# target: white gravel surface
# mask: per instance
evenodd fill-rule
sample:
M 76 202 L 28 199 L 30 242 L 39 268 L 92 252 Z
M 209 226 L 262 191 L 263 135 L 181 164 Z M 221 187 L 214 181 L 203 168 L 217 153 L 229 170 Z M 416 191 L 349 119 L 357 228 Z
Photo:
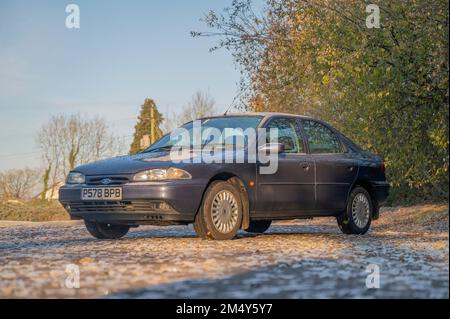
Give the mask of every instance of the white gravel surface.
M 333 219 L 324 219 L 275 223 L 265 234 L 257 236 L 241 232 L 236 240 L 228 241 L 208 241 L 197 238 L 191 226 L 156 227 L 146 226 L 131 230 L 125 238 L 118 240 L 98 240 L 91 237 L 80 222 L 20 223 L 0 222 L 0 298 L 52 298 L 69 297 L 94 298 L 99 297 L 124 298 L 279 298 L 449 298 L 448 228 L 436 230 L 409 228 L 383 222 L 383 217 L 375 223 L 373 228 L 366 236 L 348 236 L 340 233 Z M 378 265 L 380 272 L 380 289 L 370 289 L 366 288 L 367 267 L 371 264 Z M 80 288 L 67 288 L 65 284 L 67 277 L 66 268 L 68 264 L 78 265 L 80 274 Z

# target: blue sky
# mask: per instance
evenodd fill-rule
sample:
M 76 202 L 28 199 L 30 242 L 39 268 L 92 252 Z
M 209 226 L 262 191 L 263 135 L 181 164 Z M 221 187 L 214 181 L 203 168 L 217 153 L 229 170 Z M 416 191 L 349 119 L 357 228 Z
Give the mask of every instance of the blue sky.
M 238 89 L 239 73 L 234 64 L 231 55 L 224 49 L 210 53 L 209 49 L 219 40 L 212 38 L 191 38 L 190 30 L 207 31 L 206 25 L 199 20 L 211 9 L 216 11 L 228 6 L 231 1 L 196 0 L 192 1 L 173 0 L 167 1 L 108 1 L 104 0 L 76 1 L 32 1 L 0 0 L 0 169 L 40 166 L 40 157 L 35 144 L 36 131 L 54 114 L 65 114 L 78 113 L 103 116 L 113 127 L 118 135 L 131 136 L 140 106 L 146 97 L 153 98 L 162 112 L 175 111 L 185 105 L 197 89 L 207 90 L 215 98 L 218 109 L 223 110 L 230 104 Z M 66 15 L 65 8 L 71 2 L 80 6 L 81 29 L 66 29 L 65 24 Z

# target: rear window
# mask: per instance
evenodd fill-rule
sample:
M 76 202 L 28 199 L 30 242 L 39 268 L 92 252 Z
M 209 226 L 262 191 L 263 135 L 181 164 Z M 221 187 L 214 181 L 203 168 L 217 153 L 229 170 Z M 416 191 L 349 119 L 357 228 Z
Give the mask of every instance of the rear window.
M 334 132 L 324 125 L 318 122 L 310 120 L 302 120 L 302 123 L 307 139 L 309 145 L 310 153 L 315 154 L 342 153 L 342 146 L 338 137 Z

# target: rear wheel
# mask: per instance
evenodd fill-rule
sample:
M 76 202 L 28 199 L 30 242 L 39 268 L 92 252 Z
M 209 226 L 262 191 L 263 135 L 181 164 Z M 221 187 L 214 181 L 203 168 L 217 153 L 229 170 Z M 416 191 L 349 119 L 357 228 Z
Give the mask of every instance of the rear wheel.
M 368 192 L 362 187 L 357 186 L 353 189 L 350 195 L 346 210 L 344 213 L 337 217 L 337 222 L 340 229 L 343 233 L 348 234 L 365 234 L 369 230 L 371 223 L 373 211 L 374 207 L 370 196 Z
M 129 230 L 129 226 L 116 224 L 102 223 L 90 221 L 85 221 L 86 228 L 90 234 L 96 238 L 101 239 L 117 239 L 122 237 L 126 235 Z
M 250 224 L 249 228 L 246 229 L 247 232 L 254 233 L 264 233 L 271 225 L 272 221 L 270 220 L 254 220 L 250 222 Z
M 243 210 L 239 192 L 233 185 L 225 181 L 214 181 L 208 188 L 205 194 L 201 209 L 197 215 L 194 224 L 194 228 L 199 236 L 199 237 L 220 240 L 227 240 L 235 237 L 242 223 Z

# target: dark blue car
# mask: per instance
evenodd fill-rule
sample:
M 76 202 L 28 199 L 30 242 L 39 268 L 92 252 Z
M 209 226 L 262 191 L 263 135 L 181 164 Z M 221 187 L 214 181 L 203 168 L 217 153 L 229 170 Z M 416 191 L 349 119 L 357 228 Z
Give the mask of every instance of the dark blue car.
M 224 239 L 233 239 L 239 229 L 260 234 L 269 228 L 273 220 L 281 220 L 330 216 L 336 217 L 340 229 L 347 234 L 365 234 L 373 221 L 379 217 L 379 207 L 388 197 L 389 187 L 385 175 L 384 164 L 380 158 L 360 148 L 336 130 L 322 121 L 303 116 L 277 113 L 248 113 L 204 118 L 200 120 L 201 130 L 215 129 L 222 132 L 226 129 L 258 130 L 264 129 L 268 132 L 264 139 L 259 138 L 255 147 L 262 154 L 275 154 L 277 167 L 274 172 L 263 174 L 261 169 L 268 166 L 267 162 L 248 160 L 248 154 L 239 160 L 224 161 L 227 155 L 241 153 L 235 138 L 223 140 L 214 147 L 213 161 L 196 160 L 197 156 L 214 143 L 202 137 L 200 147 L 189 144 L 190 148 L 180 160 L 174 161 L 171 153 L 175 144 L 172 134 L 166 135 L 141 153 L 99 161 L 77 167 L 69 173 L 66 183 L 60 190 L 59 200 L 73 219 L 83 219 L 89 232 L 98 239 L 120 238 L 128 232 L 129 228 L 144 224 L 161 225 L 186 225 L 193 223 L 195 231 L 201 238 Z M 190 122 L 182 127 L 185 132 L 192 133 L 194 124 Z M 246 150 L 252 147 L 249 138 L 241 148 Z M 277 129 L 276 140 L 272 139 L 270 129 Z

